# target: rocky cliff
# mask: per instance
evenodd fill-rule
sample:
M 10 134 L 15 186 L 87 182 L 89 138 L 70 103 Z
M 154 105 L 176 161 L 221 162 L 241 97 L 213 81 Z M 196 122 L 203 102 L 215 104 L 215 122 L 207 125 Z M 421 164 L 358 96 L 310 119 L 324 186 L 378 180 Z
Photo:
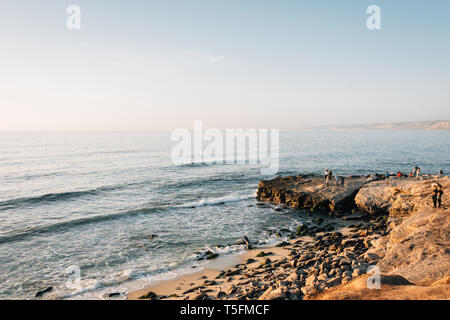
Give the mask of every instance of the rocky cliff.
M 434 209 L 432 205 L 431 192 L 431 184 L 438 181 L 444 188 L 444 192 L 449 190 L 450 184 L 450 179 L 446 177 L 438 179 L 431 177 L 425 180 L 405 179 L 398 179 L 374 182 L 363 187 L 355 197 L 356 206 L 364 210 L 389 213 L 388 224 L 388 234 L 374 242 L 370 252 L 378 255 L 382 258 L 378 264 L 382 272 L 398 274 L 415 283 L 429 283 L 450 275 L 450 219 L 449 198 L 444 194 L 441 209 Z
M 450 262 L 450 201 L 447 195 L 450 185 L 450 179 L 446 177 L 428 176 L 417 178 L 385 178 L 377 175 L 366 177 L 348 177 L 344 186 L 334 185 L 334 181 L 325 187 L 322 177 L 308 175 L 300 176 L 281 177 L 268 181 L 263 181 L 259 184 L 257 196 L 259 200 L 286 205 L 292 208 L 329 211 L 339 215 L 359 212 L 361 217 L 378 215 L 382 216 L 387 220 L 385 233 L 369 238 L 364 242 L 368 249 L 364 256 L 365 260 L 380 267 L 384 279 L 390 276 L 399 277 L 411 283 L 409 288 L 400 288 L 395 284 L 384 283 L 391 289 L 376 293 L 361 288 L 359 298 L 390 298 L 386 295 L 397 293 L 407 298 L 420 296 L 424 292 L 438 292 L 435 297 L 439 298 L 449 292 Z M 334 293 L 325 293 L 316 298 L 330 298 L 334 299 L 355 297 L 350 291 L 360 287 L 361 277 L 357 277 L 354 284 L 343 284 L 332 289 Z M 433 208 L 431 195 L 432 185 L 438 181 L 445 189 L 441 208 Z

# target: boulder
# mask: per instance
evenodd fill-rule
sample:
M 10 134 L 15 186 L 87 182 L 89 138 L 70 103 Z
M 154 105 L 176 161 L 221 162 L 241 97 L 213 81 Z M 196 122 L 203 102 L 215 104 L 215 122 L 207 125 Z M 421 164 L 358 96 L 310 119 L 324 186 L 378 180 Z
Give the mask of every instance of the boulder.
M 53 287 L 49 286 L 51 287 L 48 287 L 45 289 L 37 292 L 35 296 L 36 297 L 41 297 L 47 293 L 51 292 L 52 290 L 53 292 Z
M 366 261 L 370 262 L 374 261 L 377 261 L 381 259 L 380 256 L 375 253 L 367 251 L 368 252 L 365 252 L 363 256 Z
M 210 260 L 218 257 L 220 255 L 217 253 L 212 253 L 207 255 L 204 257 L 208 260 Z
M 267 295 L 265 300 L 281 300 L 286 298 L 286 291 L 284 287 L 279 287 L 273 290 Z
M 297 273 L 295 272 L 293 272 L 285 279 L 289 282 L 293 282 L 298 280 L 299 279 Z
M 311 275 L 306 278 L 305 285 L 308 286 L 312 286 L 315 282 L 317 279 L 316 275 L 314 274 Z
M 246 235 L 245 237 L 244 235 L 243 240 L 246 246 L 247 250 L 252 250 L 253 248 L 252 243 L 251 245 L 250 241 Z
M 149 291 L 149 292 L 139 297 L 139 299 L 155 299 L 157 297 L 156 293 L 155 293 L 151 291 Z

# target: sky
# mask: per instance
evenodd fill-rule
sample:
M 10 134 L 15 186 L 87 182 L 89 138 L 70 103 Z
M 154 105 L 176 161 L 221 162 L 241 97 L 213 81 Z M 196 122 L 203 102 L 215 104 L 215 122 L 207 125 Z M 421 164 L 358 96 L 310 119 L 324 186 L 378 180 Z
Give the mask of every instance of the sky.
M 337 0 L 276 0 L 129 0 L 125 1 L 111 0 L 1 0 L 0 5 L 0 130 L 173 130 L 177 128 L 192 128 L 194 120 L 200 120 L 207 128 L 264 128 L 293 129 L 316 126 L 450 119 L 450 2 L 446 0 L 425 1 Z M 368 5 L 378 5 L 381 10 L 381 30 L 369 30 L 366 25 Z M 67 29 L 68 5 L 78 5 L 81 11 L 81 30 Z

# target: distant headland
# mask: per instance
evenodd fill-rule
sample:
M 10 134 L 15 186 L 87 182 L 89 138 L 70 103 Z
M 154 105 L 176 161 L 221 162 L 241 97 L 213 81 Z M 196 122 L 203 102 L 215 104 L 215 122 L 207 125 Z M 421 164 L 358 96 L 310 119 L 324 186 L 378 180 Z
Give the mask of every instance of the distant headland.
M 407 122 L 390 123 L 376 124 L 363 124 L 344 126 L 337 126 L 329 127 L 330 130 L 428 130 L 450 130 L 450 120 L 438 120 L 436 121 L 429 121 Z
M 330 130 L 341 131 L 347 131 L 354 130 L 352 131 L 363 130 L 393 130 L 391 131 L 412 130 L 437 131 L 440 130 L 450 130 L 450 120 L 436 120 L 434 121 L 423 121 L 405 122 L 385 123 L 367 124 L 363 124 L 328 126 L 323 126 L 311 128 L 312 129 Z

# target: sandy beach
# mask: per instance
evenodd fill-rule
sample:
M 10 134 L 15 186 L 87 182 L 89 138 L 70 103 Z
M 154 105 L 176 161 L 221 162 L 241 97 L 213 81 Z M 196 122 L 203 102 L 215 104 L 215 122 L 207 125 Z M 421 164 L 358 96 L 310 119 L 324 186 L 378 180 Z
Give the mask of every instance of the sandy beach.
M 273 261 L 278 261 L 287 256 L 288 247 L 267 246 L 256 249 L 250 250 L 243 254 L 234 256 L 218 257 L 204 268 L 196 272 L 186 275 L 179 276 L 173 279 L 158 281 L 140 290 L 130 292 L 128 295 L 128 300 L 133 300 L 138 299 L 149 292 L 154 292 L 159 299 L 167 297 L 168 299 L 179 300 L 189 297 L 189 294 L 182 294 L 190 289 L 204 286 L 205 281 L 215 281 L 220 284 L 225 283 L 232 286 L 237 286 L 242 279 L 235 277 L 230 277 L 223 281 L 218 281 L 214 279 L 220 275 L 224 268 L 231 269 L 237 266 L 245 265 L 249 267 L 253 267 L 258 265 L 264 261 L 264 259 L 269 258 Z M 216 296 L 220 290 L 218 286 L 211 286 L 210 291 L 208 291 L 209 295 Z M 271 253 L 263 258 L 255 257 L 262 251 Z M 252 258 L 255 262 L 247 263 L 245 262 Z
M 198 296 L 198 291 L 206 292 L 211 296 L 222 299 L 227 299 L 227 297 L 218 293 L 224 288 L 232 288 L 240 285 L 250 279 L 244 276 L 230 276 L 220 280 L 218 278 L 223 272 L 239 270 L 240 267 L 245 266 L 245 268 L 256 268 L 265 262 L 266 259 L 270 259 L 273 264 L 279 263 L 283 260 L 289 258 L 289 252 L 295 248 L 299 247 L 304 243 L 312 243 L 314 239 L 309 236 L 303 236 L 296 239 L 286 241 L 287 245 L 282 246 L 272 245 L 262 246 L 248 250 L 244 254 L 229 256 L 223 256 L 216 258 L 199 271 L 190 274 L 178 276 L 169 280 L 156 281 L 142 289 L 130 292 L 126 298 L 130 300 L 149 299 L 143 297 L 150 292 L 156 295 L 150 294 L 151 299 L 169 299 L 174 300 L 193 299 Z M 349 227 L 342 226 L 337 230 L 345 234 L 351 234 Z M 264 257 L 259 256 L 263 251 Z M 200 290 L 205 287 L 209 288 L 205 290 Z

